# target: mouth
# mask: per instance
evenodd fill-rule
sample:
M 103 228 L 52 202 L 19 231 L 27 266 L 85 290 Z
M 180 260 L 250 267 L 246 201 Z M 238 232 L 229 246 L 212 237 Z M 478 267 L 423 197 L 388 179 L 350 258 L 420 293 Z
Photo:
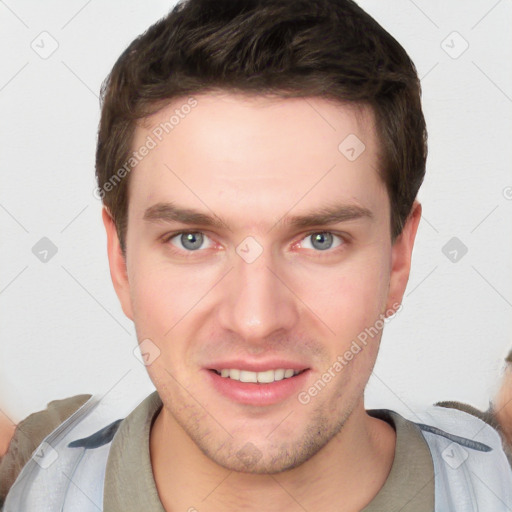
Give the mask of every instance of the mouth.
M 223 378 L 227 378 L 246 383 L 270 384 L 271 383 L 288 379 L 307 371 L 307 369 L 299 370 L 281 368 L 277 369 L 271 369 L 264 371 L 260 371 L 258 372 L 233 368 L 229 369 L 224 368 L 219 370 L 215 369 L 209 369 L 213 372 Z
M 231 402 L 247 405 L 258 406 L 267 406 L 277 404 L 295 398 L 301 390 L 306 388 L 312 368 L 291 368 L 285 366 L 260 368 L 254 367 L 250 370 L 243 368 L 204 368 L 208 384 L 220 395 Z

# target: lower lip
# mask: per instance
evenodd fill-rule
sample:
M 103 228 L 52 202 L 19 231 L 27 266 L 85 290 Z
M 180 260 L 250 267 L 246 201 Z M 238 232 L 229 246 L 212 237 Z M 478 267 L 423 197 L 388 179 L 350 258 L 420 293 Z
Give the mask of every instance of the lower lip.
M 222 377 L 213 371 L 209 370 L 205 370 L 215 389 L 228 398 L 242 404 L 261 406 L 276 404 L 294 395 L 296 396 L 300 391 L 304 389 L 306 381 L 309 375 L 309 370 L 306 370 L 299 374 L 293 377 L 270 383 L 250 383 L 238 381 L 230 378 Z

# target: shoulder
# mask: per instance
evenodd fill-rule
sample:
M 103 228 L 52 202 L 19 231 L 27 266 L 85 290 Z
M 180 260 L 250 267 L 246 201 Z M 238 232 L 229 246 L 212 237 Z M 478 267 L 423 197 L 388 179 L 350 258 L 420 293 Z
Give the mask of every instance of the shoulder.
M 512 466 L 512 446 L 501 425 L 495 412 L 491 406 L 487 411 L 482 411 L 466 403 L 455 401 L 441 401 L 434 405 L 446 408 L 455 409 L 465 412 L 480 419 L 497 431 L 501 439 L 502 446 L 504 450 L 510 465 Z
M 62 399 L 54 400 L 48 403 L 46 408 L 31 414 L 17 424 L 14 431 L 6 452 L 0 460 L 0 503 L 1 505 L 10 488 L 23 468 L 43 439 L 93 397 L 89 394 L 81 394 Z
M 115 438 L 119 438 L 120 428 L 124 423 L 128 429 L 131 441 L 137 430 L 130 428 L 128 419 L 138 412 L 147 410 L 146 404 L 154 401 L 154 393 L 148 396 L 141 402 L 139 397 L 113 390 L 105 395 L 92 395 L 66 419 L 45 437 L 22 468 L 5 498 L 5 507 L 7 511 L 28 510 L 37 510 L 43 498 L 46 504 L 60 504 L 64 498 L 75 504 L 84 500 L 84 496 L 90 497 L 93 502 L 101 503 L 103 499 L 103 486 L 109 454 Z M 73 484 L 64 476 L 73 473 Z M 48 496 L 48 489 L 52 489 L 51 497 Z
M 512 470 L 503 447 L 501 437 L 495 428 L 479 416 L 462 409 L 435 405 L 407 418 L 419 427 L 429 447 L 434 465 L 435 475 L 436 500 L 443 505 L 440 509 L 450 509 L 456 502 L 458 511 L 473 511 L 476 504 L 480 510 L 505 511 L 512 505 Z
M 450 409 L 454 409 L 465 412 L 480 419 L 488 424 L 498 431 L 499 428 L 499 424 L 494 414 L 490 410 L 482 411 L 471 405 L 463 402 L 453 401 L 442 401 L 436 403 L 434 407 L 441 407 Z
M 455 443 L 462 447 L 481 453 L 493 453 L 505 456 L 501 438 L 493 423 L 488 421 L 482 413 L 476 414 L 472 411 L 459 408 L 435 405 L 415 414 L 409 418 L 419 427 L 427 440 L 432 440 L 432 446 L 438 445 L 443 446 L 448 442 Z

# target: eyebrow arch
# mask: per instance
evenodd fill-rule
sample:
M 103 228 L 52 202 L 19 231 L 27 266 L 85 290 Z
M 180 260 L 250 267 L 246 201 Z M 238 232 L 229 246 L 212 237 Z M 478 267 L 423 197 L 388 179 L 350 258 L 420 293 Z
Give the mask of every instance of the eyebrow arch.
M 292 216 L 285 216 L 283 220 L 283 224 L 295 228 L 303 228 L 333 224 L 366 218 L 370 220 L 374 218 L 373 213 L 367 208 L 357 205 L 350 205 L 336 204 L 338 205 L 324 206 L 317 210 L 303 214 Z
M 299 215 L 289 216 L 285 216 L 276 223 L 273 227 L 280 223 L 287 227 L 298 228 L 303 228 L 326 225 L 366 218 L 372 220 L 374 217 L 372 212 L 367 208 L 357 205 L 348 205 L 339 204 L 331 206 L 325 206 L 319 209 Z M 228 226 L 222 219 L 217 216 L 203 213 L 193 209 L 179 207 L 170 202 L 160 202 L 146 209 L 143 218 L 147 222 L 177 222 L 188 225 L 198 225 L 220 229 Z
M 192 226 L 194 224 L 218 228 L 226 227 L 226 225 L 218 216 L 203 213 L 192 209 L 179 207 L 172 203 L 168 202 L 160 202 L 146 209 L 142 219 L 151 222 L 177 222 Z

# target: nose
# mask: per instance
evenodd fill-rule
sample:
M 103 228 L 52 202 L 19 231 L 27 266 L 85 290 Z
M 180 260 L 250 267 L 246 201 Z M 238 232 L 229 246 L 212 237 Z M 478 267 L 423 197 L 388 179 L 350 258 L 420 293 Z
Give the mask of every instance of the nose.
M 298 305 L 291 286 L 287 282 L 285 264 L 276 266 L 270 250 L 265 249 L 254 261 L 247 260 L 235 253 L 233 259 L 233 268 L 222 282 L 222 296 L 219 314 L 219 321 L 222 328 L 232 331 L 248 343 L 259 345 L 263 344 L 275 333 L 279 331 L 285 332 L 291 330 L 299 319 Z

